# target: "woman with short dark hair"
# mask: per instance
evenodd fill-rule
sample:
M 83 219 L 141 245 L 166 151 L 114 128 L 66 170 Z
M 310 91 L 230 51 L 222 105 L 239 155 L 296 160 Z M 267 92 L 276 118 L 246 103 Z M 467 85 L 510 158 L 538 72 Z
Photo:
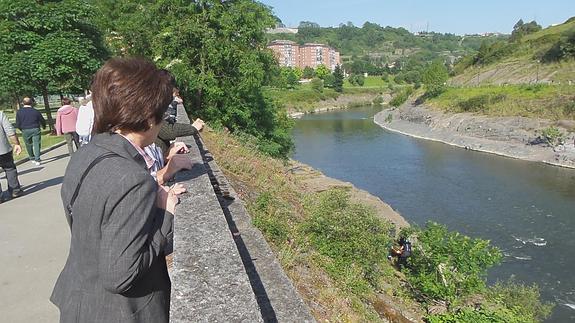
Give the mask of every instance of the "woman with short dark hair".
M 165 258 L 171 249 L 172 223 L 177 197 L 160 189 L 147 170 L 153 163 L 142 149 L 152 143 L 158 134 L 164 113 L 172 98 L 173 81 L 169 73 L 159 70 L 151 62 L 141 59 L 111 59 L 95 75 L 91 89 L 95 116 L 93 138 L 87 146 L 74 154 L 69 162 L 63 182 L 61 194 L 71 232 L 71 246 L 66 264 L 56 283 L 51 299 L 60 309 L 61 322 L 169 322 L 170 284 Z

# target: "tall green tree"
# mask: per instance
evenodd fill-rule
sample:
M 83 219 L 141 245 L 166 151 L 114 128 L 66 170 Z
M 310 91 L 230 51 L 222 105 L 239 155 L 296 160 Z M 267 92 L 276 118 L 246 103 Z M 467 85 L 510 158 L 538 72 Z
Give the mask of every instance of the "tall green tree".
M 321 64 L 317 66 L 315 70 L 315 73 L 318 78 L 322 79 L 327 75 L 331 73 L 330 69 L 325 65 L 323 64 Z
M 92 21 L 93 11 L 91 6 L 80 0 L 47 1 L 37 0 L 0 0 L 0 82 L 4 91 L 16 98 L 22 95 L 42 94 L 50 128 L 53 129 L 53 121 L 50 111 L 48 96 L 50 92 L 61 93 L 65 91 L 78 91 L 87 86 L 92 75 L 108 55 L 101 34 Z
M 277 71 L 275 59 L 271 51 L 266 48 L 265 29 L 275 26 L 277 20 L 272 14 L 270 8 L 258 2 L 250 0 L 219 1 L 215 0 L 182 1 L 176 0 L 149 1 L 144 0 L 128 0 L 122 7 L 111 2 L 98 7 L 100 11 L 124 10 L 123 14 L 116 13 L 122 22 L 108 26 L 109 34 L 120 40 L 119 53 L 143 55 L 155 60 L 157 64 L 168 69 L 175 75 L 178 85 L 190 112 L 208 121 L 213 125 L 225 127 L 234 132 L 247 133 L 257 138 L 261 149 L 274 156 L 286 156 L 293 146 L 289 130 L 290 122 L 272 100 L 264 96 L 261 87 L 269 80 L 268 71 Z M 140 35 L 137 43 L 130 41 L 131 35 Z
M 423 74 L 422 79 L 427 88 L 426 96 L 430 97 L 434 97 L 440 94 L 444 91 L 446 86 L 445 83 L 449 77 L 448 71 L 442 61 L 436 60 L 426 68 Z
M 333 85 L 334 90 L 341 93 L 343 91 L 344 75 L 340 65 L 337 65 L 333 73 L 334 78 Z

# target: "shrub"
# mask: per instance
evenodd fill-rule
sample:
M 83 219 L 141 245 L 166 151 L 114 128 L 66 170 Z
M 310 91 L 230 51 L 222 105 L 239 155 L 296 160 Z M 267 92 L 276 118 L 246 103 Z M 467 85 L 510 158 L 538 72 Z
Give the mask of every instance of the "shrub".
M 489 289 L 487 295 L 493 301 L 502 304 L 509 309 L 515 309 L 517 315 L 521 317 L 523 322 L 537 322 L 545 320 L 550 314 L 554 304 L 548 303 L 542 303 L 540 300 L 540 293 L 537 285 L 528 286 L 514 282 L 515 281 L 511 280 L 505 283 L 499 282 L 490 288 Z
M 323 256 L 329 258 L 326 267 L 331 276 L 340 280 L 345 277 L 346 285 L 359 293 L 365 291 L 366 286 L 376 286 L 378 278 L 381 274 L 381 266 L 387 262 L 386 256 L 391 240 L 389 233 L 392 228 L 391 224 L 378 218 L 373 209 L 360 204 L 351 203 L 349 193 L 340 189 L 333 189 L 325 192 L 314 194 L 306 200 L 305 206 L 308 216 L 302 227 L 315 249 Z M 361 279 L 369 284 L 361 283 Z
M 401 89 L 397 92 L 390 102 L 390 105 L 394 107 L 398 107 L 405 103 L 409 97 L 413 92 L 413 88 L 410 86 Z
M 318 78 L 314 78 L 311 82 L 311 86 L 313 90 L 319 93 L 322 93 L 323 91 L 323 86 L 324 88 L 323 82 L 322 80 Z
M 411 232 L 402 233 L 412 235 L 418 241 L 414 243 L 412 256 L 408 260 L 407 279 L 416 289 L 416 293 L 427 299 L 444 301 L 449 305 L 465 296 L 485 290 L 485 278 L 487 269 L 498 263 L 502 257 L 500 251 L 496 248 L 491 246 L 488 240 L 474 239 L 456 232 L 447 231 L 447 227 L 430 221 L 424 229 L 410 228 Z
M 473 308 L 466 307 L 461 309 L 460 309 L 454 313 L 448 313 L 428 316 L 426 320 L 430 323 L 529 323 L 523 320 L 515 311 L 503 307 L 493 308 L 494 309 L 486 308 L 475 309 Z
M 383 105 L 384 101 L 384 100 L 383 96 L 379 95 L 380 96 L 375 97 L 372 102 L 373 104 L 374 105 L 379 106 Z
M 563 134 L 557 127 L 551 126 L 547 128 L 546 128 L 542 131 L 542 135 L 545 140 L 549 145 L 554 146 L 560 144 L 563 139 Z
M 490 94 L 479 94 L 481 95 L 474 96 L 466 100 L 458 102 L 456 105 L 466 112 L 472 112 L 485 111 L 489 105 L 497 103 L 502 101 L 506 99 L 506 94 L 496 94 L 498 95 Z

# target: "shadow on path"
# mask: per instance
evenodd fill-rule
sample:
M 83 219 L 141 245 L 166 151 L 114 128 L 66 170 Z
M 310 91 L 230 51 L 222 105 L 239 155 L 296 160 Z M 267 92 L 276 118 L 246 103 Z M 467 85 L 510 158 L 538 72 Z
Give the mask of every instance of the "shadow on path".
M 42 159 L 42 164 L 46 164 L 63 158 L 69 157 L 69 154 L 67 153 L 65 154 L 64 154 L 56 156 L 43 160 Z
M 24 194 L 22 198 L 26 198 L 26 195 L 42 190 L 49 187 L 61 184 L 63 180 L 63 176 L 58 177 L 36 183 L 23 186 L 22 187 Z

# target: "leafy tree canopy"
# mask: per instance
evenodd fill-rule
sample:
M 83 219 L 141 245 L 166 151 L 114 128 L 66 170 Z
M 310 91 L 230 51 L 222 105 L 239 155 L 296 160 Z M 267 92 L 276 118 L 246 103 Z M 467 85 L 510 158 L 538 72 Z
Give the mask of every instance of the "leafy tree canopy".
M 92 7 L 83 1 L 77 0 L 53 1 L 13 0 L 0 0 L 0 82 L 3 92 L 10 93 L 15 97 L 40 93 L 44 95 L 46 108 L 48 108 L 47 96 L 49 92 L 78 91 L 88 86 L 89 79 L 108 55 L 99 31 L 92 22 Z M 52 116 L 47 109 L 49 122 Z

